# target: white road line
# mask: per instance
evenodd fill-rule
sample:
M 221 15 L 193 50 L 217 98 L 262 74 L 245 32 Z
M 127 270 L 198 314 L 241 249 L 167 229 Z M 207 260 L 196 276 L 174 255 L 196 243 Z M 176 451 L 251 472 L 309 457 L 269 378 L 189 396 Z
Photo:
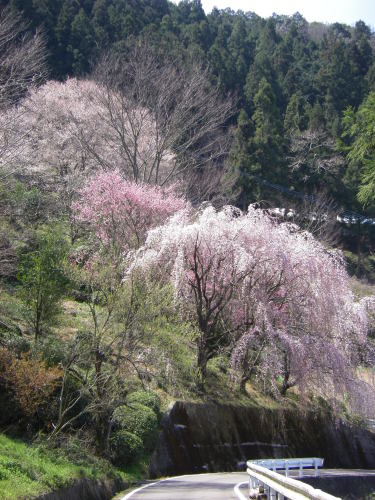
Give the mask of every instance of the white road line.
M 245 482 L 238 483 L 238 484 L 234 486 L 234 492 L 238 499 L 241 500 L 249 500 L 241 493 L 240 488 L 241 486 L 245 484 L 248 484 L 246 480 Z
M 136 493 L 144 489 L 154 485 L 162 481 L 158 481 L 153 483 L 147 484 L 135 490 L 134 490 L 123 497 L 119 500 L 127 500 L 133 496 Z
M 136 493 L 144 489 L 166 481 L 173 480 L 179 478 L 190 477 L 203 476 L 207 476 L 207 473 L 203 473 L 201 474 L 192 474 L 186 475 L 174 476 L 164 479 L 151 483 L 145 485 L 137 489 L 132 491 L 123 497 L 120 498 L 120 500 L 127 500 L 133 496 Z

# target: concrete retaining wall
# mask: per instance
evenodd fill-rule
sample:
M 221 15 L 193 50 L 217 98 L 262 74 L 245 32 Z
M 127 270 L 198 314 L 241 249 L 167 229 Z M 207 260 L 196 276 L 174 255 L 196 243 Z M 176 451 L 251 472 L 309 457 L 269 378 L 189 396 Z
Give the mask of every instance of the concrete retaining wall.
M 216 404 L 212 403 L 200 404 L 175 402 L 163 418 L 159 444 L 153 455 L 150 467 L 151 477 L 199 472 L 206 472 L 244 470 L 245 461 L 249 459 L 313 456 L 325 457 L 325 467 L 362 468 L 375 468 L 375 434 L 364 428 L 352 427 L 342 421 L 337 421 L 330 413 L 318 412 L 300 413 L 292 410 L 282 411 Z

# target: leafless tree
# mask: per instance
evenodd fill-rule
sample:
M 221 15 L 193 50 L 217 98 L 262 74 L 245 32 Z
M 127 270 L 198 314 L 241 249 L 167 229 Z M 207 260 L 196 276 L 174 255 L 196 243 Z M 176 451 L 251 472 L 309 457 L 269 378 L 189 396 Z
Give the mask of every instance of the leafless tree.
M 302 132 L 296 132 L 291 135 L 290 141 L 290 156 L 288 157 L 289 167 L 292 172 L 300 171 L 306 180 L 313 174 L 329 174 L 333 175 L 338 173 L 341 168 L 345 165 L 345 158 L 337 152 L 336 144 L 334 139 L 328 135 L 327 131 L 308 129 Z
M 14 171 L 4 167 L 14 151 L 22 146 L 24 135 L 27 131 L 20 132 L 20 115 L 9 115 L 4 112 L 24 96 L 29 88 L 42 82 L 46 75 L 46 52 L 44 36 L 39 31 L 33 34 L 28 30 L 28 24 L 22 20 L 22 14 L 12 11 L 10 6 L 0 10 L 0 132 L 1 136 L 0 147 L 0 179 L 3 183 Z M 14 273 L 17 260 L 16 246 L 8 230 L 1 229 L 0 234 L 0 275 L 10 275 Z M 4 204 L 2 199 L 0 205 L 0 217 L 4 212 Z
M 109 120 L 108 126 L 117 134 L 121 144 L 122 166 L 128 176 L 138 181 L 154 183 L 162 185 L 177 179 L 188 170 L 193 170 L 218 160 L 227 154 L 229 146 L 229 136 L 226 129 L 226 124 L 235 111 L 234 101 L 231 97 L 222 98 L 218 87 L 210 83 L 208 70 L 199 65 L 193 64 L 184 68 L 179 67 L 176 63 L 144 42 L 138 42 L 125 54 L 108 54 L 101 60 L 94 73 L 94 79 L 106 90 L 98 95 L 102 105 L 108 110 Z M 148 137 L 148 144 L 143 140 Z
M 8 6 L 0 12 L 0 110 L 15 102 L 24 95 L 31 86 L 36 85 L 45 79 L 46 73 L 46 54 L 45 41 L 42 33 L 38 30 L 34 35 L 29 31 L 27 23 L 23 21 L 22 15 L 13 11 Z
M 290 222 L 292 222 L 304 231 L 308 231 L 317 239 L 330 245 L 338 245 L 340 238 L 340 227 L 337 220 L 339 209 L 333 199 L 325 192 L 315 192 L 313 195 L 298 199 L 291 200 L 284 197 L 281 202 L 284 209 L 275 214 Z
M 202 202 L 207 202 L 219 209 L 225 205 L 234 204 L 237 199 L 239 194 L 239 189 L 235 186 L 238 179 L 238 172 L 234 169 L 226 162 L 219 162 L 221 164 L 209 163 L 200 168 L 192 169 L 187 169 L 182 175 L 182 184 L 188 200 L 195 206 L 199 206 Z
M 46 58 L 46 46 L 43 34 L 39 31 L 33 33 L 28 30 L 29 26 L 22 18 L 22 14 L 14 11 L 9 6 L 0 11 L 0 132 L 1 136 L 0 151 L 0 177 L 2 181 L 13 173 L 13 169 L 4 169 L 2 164 L 9 164 L 14 152 L 21 148 L 28 131 L 21 127 L 21 114 L 5 114 L 6 110 L 20 100 L 27 92 L 31 88 L 38 85 L 44 81 L 47 73 Z

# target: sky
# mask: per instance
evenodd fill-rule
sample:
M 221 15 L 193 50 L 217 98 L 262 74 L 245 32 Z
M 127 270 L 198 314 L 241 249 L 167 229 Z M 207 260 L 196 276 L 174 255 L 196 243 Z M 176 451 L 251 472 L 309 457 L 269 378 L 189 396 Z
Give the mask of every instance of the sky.
M 223 9 L 228 7 L 234 10 L 252 11 L 262 17 L 269 17 L 274 13 L 288 15 L 292 15 L 298 11 L 309 22 L 317 21 L 330 23 L 337 22 L 353 25 L 358 20 L 362 20 L 375 30 L 375 0 L 201 0 L 204 9 L 206 13 L 210 13 L 214 6 Z

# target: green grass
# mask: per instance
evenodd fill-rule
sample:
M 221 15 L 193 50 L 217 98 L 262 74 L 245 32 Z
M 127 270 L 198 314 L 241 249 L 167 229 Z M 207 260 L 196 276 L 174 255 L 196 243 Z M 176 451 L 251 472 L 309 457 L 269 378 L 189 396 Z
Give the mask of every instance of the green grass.
M 79 478 L 102 479 L 106 477 L 121 478 L 131 484 L 145 477 L 145 464 L 140 464 L 124 471 L 112 467 L 108 462 L 99 459 L 89 460 L 89 465 L 85 465 L 74 463 L 56 451 L 40 446 L 30 446 L 22 442 L 0 434 L 0 496 L 2 500 L 30 499 L 51 491 L 67 486 Z

